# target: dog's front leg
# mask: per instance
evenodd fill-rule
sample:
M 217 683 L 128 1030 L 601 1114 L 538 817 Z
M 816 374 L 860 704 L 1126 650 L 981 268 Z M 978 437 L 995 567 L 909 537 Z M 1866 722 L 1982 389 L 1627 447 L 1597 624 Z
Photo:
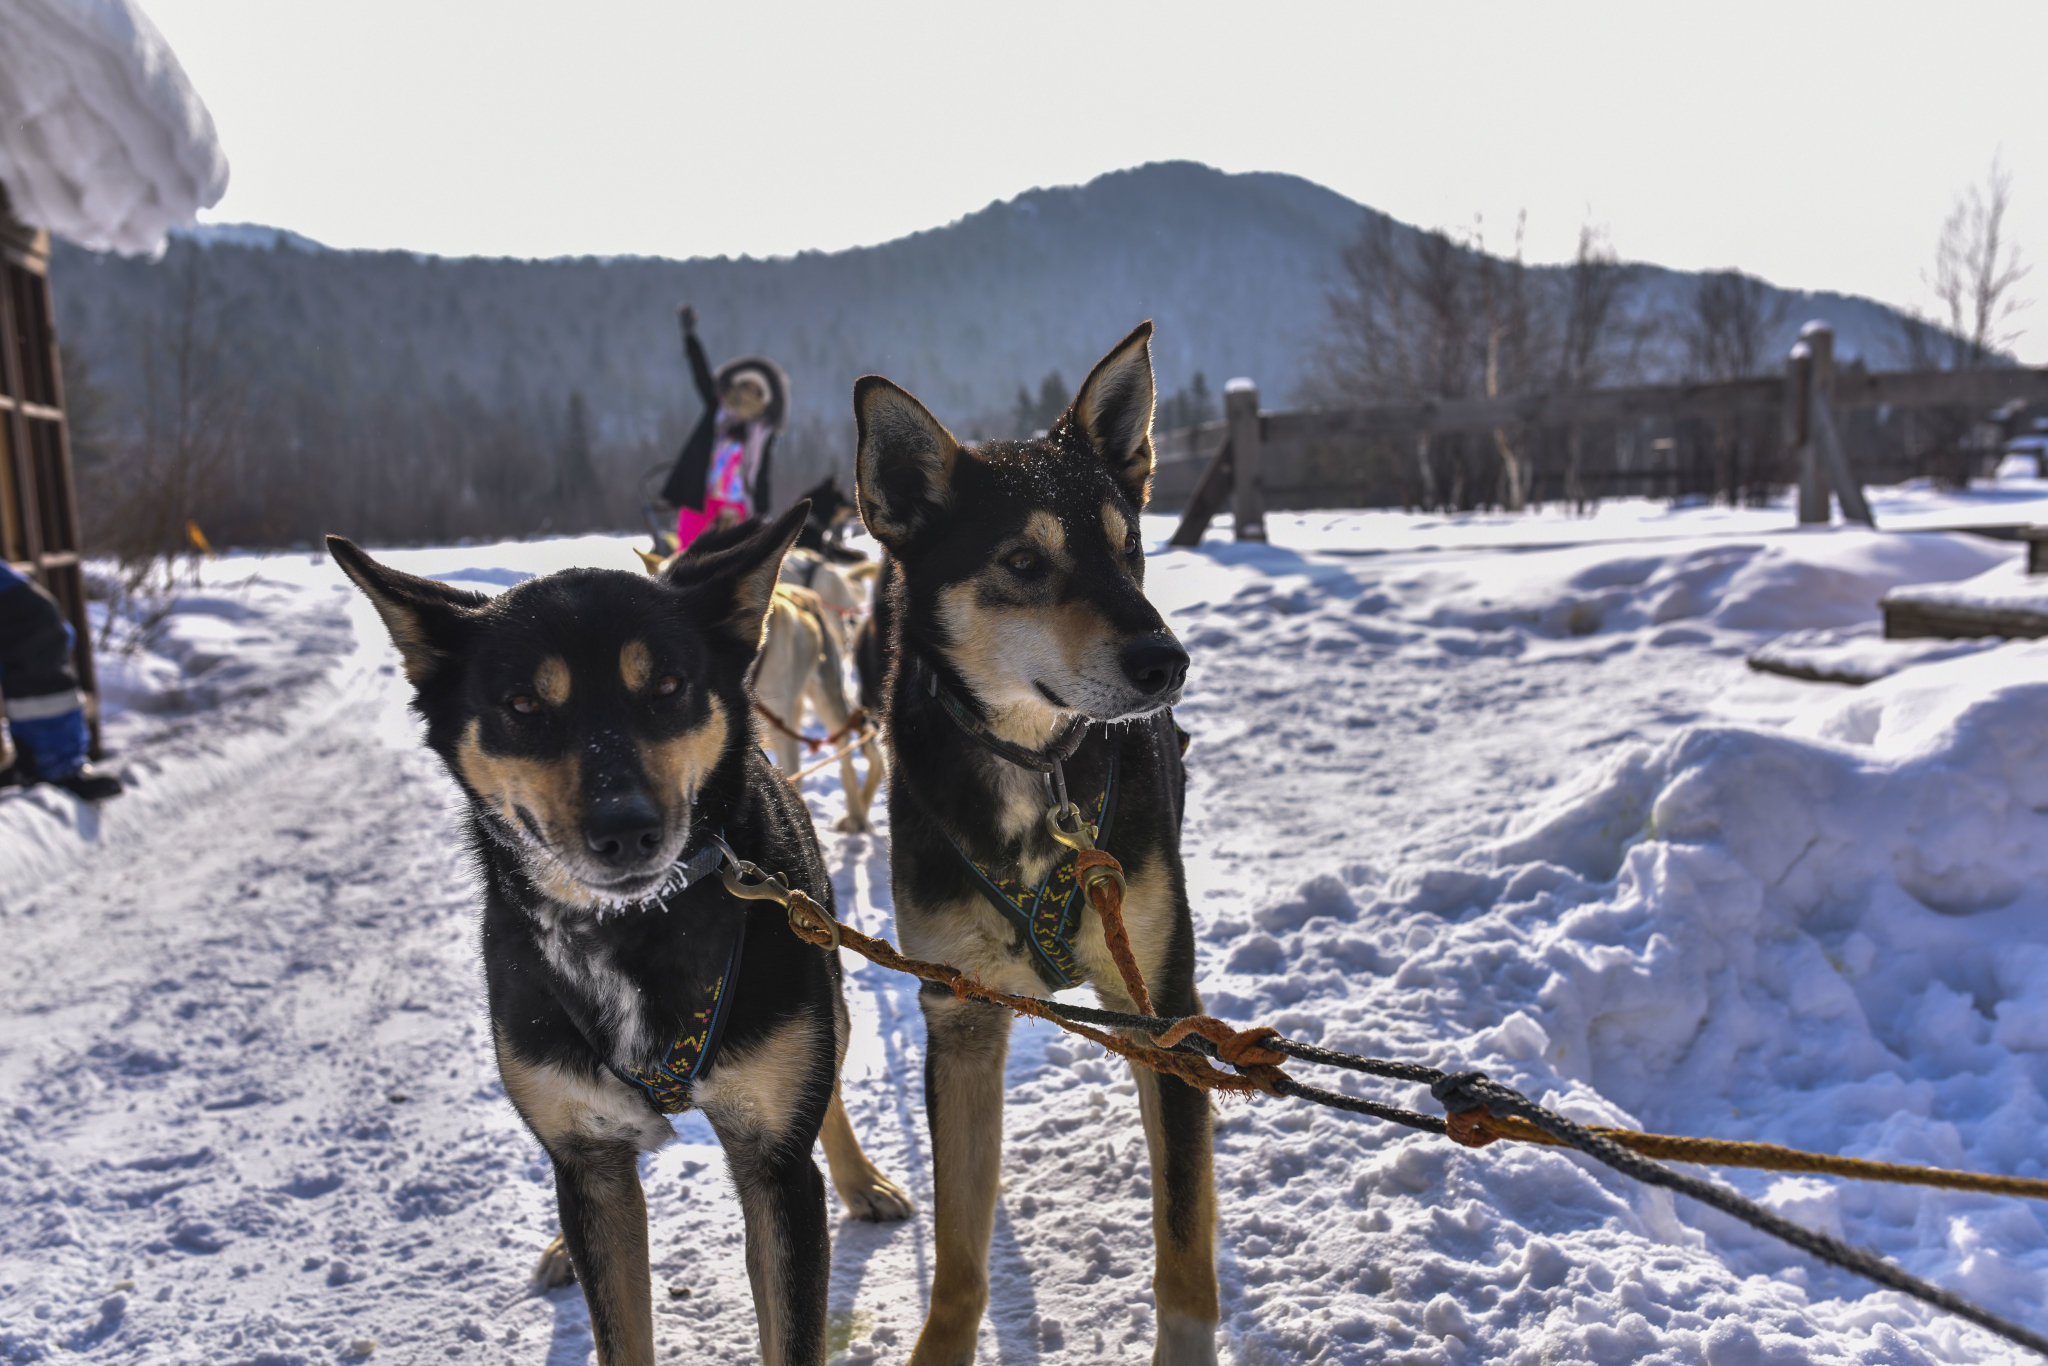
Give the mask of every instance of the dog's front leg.
M 1152 1173 L 1155 1255 L 1154 1295 L 1157 1320 L 1154 1366 L 1210 1366 L 1217 1361 L 1215 1342 L 1219 1305 L 1214 1246 L 1216 1211 L 1212 1159 L 1211 1106 L 1207 1095 L 1173 1078 L 1133 1065 Z
M 809 1155 L 809 1146 L 758 1129 L 738 1135 L 719 1134 L 741 1199 L 744 1218 L 746 1263 L 756 1308 L 763 1366 L 822 1366 L 826 1358 L 826 1318 L 830 1269 L 830 1248 L 824 1180 Z
M 1005 1068 L 1011 1017 L 1008 1011 L 981 1003 L 958 1000 L 946 989 L 926 986 L 918 997 L 927 1025 L 926 1096 L 934 1169 L 935 1260 L 930 1310 L 911 1359 L 911 1366 L 966 1366 L 974 1360 L 977 1332 L 989 1298 L 987 1264 L 999 1189 Z
M 564 1236 L 585 1295 L 600 1366 L 654 1366 L 654 1350 L 646 1206 L 637 1168 L 638 1149 L 629 1143 L 572 1140 L 548 1146 L 555 1170 L 558 1205 Z

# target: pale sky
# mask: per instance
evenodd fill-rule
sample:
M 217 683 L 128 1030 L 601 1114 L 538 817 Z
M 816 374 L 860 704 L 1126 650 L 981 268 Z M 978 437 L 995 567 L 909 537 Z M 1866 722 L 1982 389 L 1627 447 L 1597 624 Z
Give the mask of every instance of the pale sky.
M 1466 228 L 1481 214 L 1489 246 L 1508 247 L 1523 210 L 1531 260 L 1566 258 L 1584 221 L 1604 227 L 1623 256 L 1680 268 L 1739 267 L 1784 286 L 1852 291 L 1899 304 L 1929 303 L 1922 278 L 1953 196 L 2001 157 L 2015 184 L 2009 230 L 2029 261 L 2048 253 L 2048 3 L 1941 3 L 1317 4 L 1129 3 L 682 3 L 678 0 L 142 0 L 212 111 L 233 169 L 229 194 L 206 219 L 273 223 L 339 247 L 395 247 L 453 255 L 772 254 L 870 244 L 940 224 L 1034 186 L 1072 184 L 1147 161 L 1188 158 L 1229 170 L 1290 171 L 1418 225 Z M 2048 303 L 2022 313 L 2021 358 L 2048 363 Z M 2028 299 L 2048 299 L 2047 269 L 2021 285 Z

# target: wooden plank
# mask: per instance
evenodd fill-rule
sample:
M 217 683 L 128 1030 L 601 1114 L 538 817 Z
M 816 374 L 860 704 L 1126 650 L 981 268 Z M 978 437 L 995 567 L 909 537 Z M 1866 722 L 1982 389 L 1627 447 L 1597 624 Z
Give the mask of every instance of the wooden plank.
M 1861 372 L 1837 371 L 1835 401 L 1836 408 L 1957 406 L 1990 409 L 2014 400 L 2030 402 L 2048 400 L 2048 369 L 2015 367 L 2007 368 L 1952 371 Z
M 14 290 L 17 274 L 14 265 L 23 258 L 17 255 L 11 239 L 0 237 L 0 389 L 18 397 L 3 418 L 9 428 L 3 454 L 9 457 L 13 500 L 13 525 L 7 529 L 9 544 L 0 547 L 1 554 L 35 563 L 45 548 L 41 534 L 39 508 L 27 416 L 21 411 L 26 394 L 23 366 L 18 344 Z
M 1831 406 L 1817 389 L 1813 396 L 1812 429 L 1821 460 L 1841 506 L 1845 520 L 1874 528 L 1874 518 L 1864 494 L 1849 465 L 1832 417 Z
M 1905 600 L 1881 599 L 1885 638 L 1898 639 L 1929 638 L 1971 639 L 1996 636 L 2011 639 L 2035 639 L 2048 637 L 2048 613 L 2021 609 Z
M 1182 518 L 1169 542 L 1173 546 L 1187 548 L 1198 546 L 1210 522 L 1232 492 L 1234 477 L 1231 446 L 1227 438 L 1189 495 Z
M 1377 406 L 1365 409 L 1267 413 L 1264 432 L 1269 442 L 1292 441 L 1334 436 L 1412 436 L 1416 434 L 1489 433 L 1495 428 L 1520 425 L 1567 427 L 1573 425 L 1631 421 L 1643 418 L 1732 416 L 1777 413 L 1783 395 L 1782 381 L 1773 377 L 1710 385 L 1639 386 L 1575 393 L 1519 395 L 1492 399 L 1449 400 Z
M 1632 386 L 1581 392 L 1390 404 L 1347 410 L 1269 412 L 1264 415 L 1264 434 L 1268 445 L 1324 437 L 1411 437 L 1416 434 L 1489 433 L 1496 428 L 1520 425 L 1559 427 L 1650 419 L 1729 418 L 1778 414 L 1784 401 L 1785 379 L 1774 376 L 1704 384 Z M 1835 371 L 1835 408 L 1955 406 L 1990 408 L 2011 400 L 2048 400 L 2048 369 L 2013 368 L 1964 371 L 1882 372 Z M 1168 444 L 1183 438 L 1179 432 L 1161 435 Z

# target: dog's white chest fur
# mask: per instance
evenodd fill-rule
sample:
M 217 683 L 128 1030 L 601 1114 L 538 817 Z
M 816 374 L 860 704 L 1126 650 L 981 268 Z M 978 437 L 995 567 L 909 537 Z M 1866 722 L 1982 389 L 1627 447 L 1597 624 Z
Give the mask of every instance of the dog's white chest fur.
M 643 992 L 633 979 L 615 965 L 606 947 L 579 933 L 573 913 L 562 913 L 558 907 L 556 916 L 543 922 L 539 940 L 546 962 L 595 1008 L 598 1018 L 614 1039 L 610 1063 L 619 1064 L 637 1061 L 646 1055 L 651 1037 L 646 1026 Z

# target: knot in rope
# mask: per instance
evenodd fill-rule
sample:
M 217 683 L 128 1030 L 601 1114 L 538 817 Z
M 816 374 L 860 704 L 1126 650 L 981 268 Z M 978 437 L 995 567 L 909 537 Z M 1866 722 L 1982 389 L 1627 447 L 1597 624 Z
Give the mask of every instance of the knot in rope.
M 1445 1075 L 1431 1085 L 1431 1094 L 1446 1110 L 1446 1135 L 1465 1147 L 1481 1148 L 1504 1136 L 1489 1122 L 1494 1118 L 1488 1108 L 1486 1094 L 1497 1089 L 1484 1072 L 1469 1071 Z
M 1280 1037 L 1279 1031 L 1269 1025 L 1237 1030 L 1222 1020 L 1207 1016 L 1189 1016 L 1178 1021 L 1154 1039 L 1161 1050 L 1170 1050 L 1191 1034 L 1198 1035 L 1215 1046 L 1216 1056 L 1233 1067 L 1267 1094 L 1279 1094 L 1278 1084 L 1283 1075 L 1281 1065 L 1287 1060 L 1285 1054 L 1266 1046 L 1266 1040 Z

